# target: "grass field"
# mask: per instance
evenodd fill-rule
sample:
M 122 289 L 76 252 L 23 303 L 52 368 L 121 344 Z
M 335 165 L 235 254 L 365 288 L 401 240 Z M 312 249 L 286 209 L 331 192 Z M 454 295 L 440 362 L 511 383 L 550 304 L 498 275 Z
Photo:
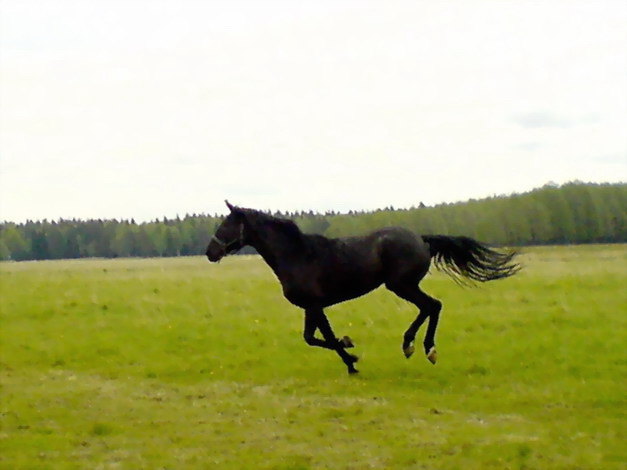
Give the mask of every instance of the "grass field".
M 0 264 L 1 290 L 0 400 L 0 468 L 46 468 L 395 469 L 593 469 L 626 467 L 626 375 L 627 245 L 529 248 L 522 256 L 524 271 L 515 278 L 463 289 L 441 274 L 432 273 L 421 286 L 444 303 L 437 339 L 439 359 L 434 367 L 419 353 L 407 361 L 401 351 L 401 335 L 416 313 L 413 307 L 383 289 L 326 311 L 338 335 L 349 334 L 356 342 L 361 374 L 352 377 L 334 353 L 307 346 L 302 339 L 302 312 L 285 301 L 271 272 L 259 258 L 232 257 L 215 266 L 200 258 L 129 260 L 86 260 Z

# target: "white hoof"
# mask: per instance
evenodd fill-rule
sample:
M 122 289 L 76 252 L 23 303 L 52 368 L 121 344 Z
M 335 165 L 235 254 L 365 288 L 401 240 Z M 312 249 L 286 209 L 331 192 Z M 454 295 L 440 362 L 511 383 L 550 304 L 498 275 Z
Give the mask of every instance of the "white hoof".
M 432 364 L 436 364 L 437 358 L 437 352 L 435 348 L 436 347 L 431 347 L 428 353 L 427 354 L 427 358 Z

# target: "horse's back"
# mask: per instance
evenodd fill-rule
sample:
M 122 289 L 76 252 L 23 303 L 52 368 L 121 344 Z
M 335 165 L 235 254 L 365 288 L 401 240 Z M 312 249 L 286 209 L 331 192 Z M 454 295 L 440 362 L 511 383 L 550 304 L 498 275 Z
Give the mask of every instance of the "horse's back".
M 335 239 L 335 270 L 339 265 L 344 265 L 358 277 L 365 275 L 371 279 L 376 278 L 381 283 L 387 283 L 389 279 L 408 276 L 423 277 L 429 269 L 431 259 L 429 247 L 422 238 L 406 228 L 398 227 L 386 227 L 363 236 Z

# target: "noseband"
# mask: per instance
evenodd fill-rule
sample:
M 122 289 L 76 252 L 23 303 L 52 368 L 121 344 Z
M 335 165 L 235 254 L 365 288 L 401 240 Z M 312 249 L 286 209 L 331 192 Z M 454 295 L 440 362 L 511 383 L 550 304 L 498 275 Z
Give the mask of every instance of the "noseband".
M 239 244 L 242 246 L 244 245 L 244 225 L 240 223 L 240 232 L 239 237 L 235 239 L 228 242 L 223 241 L 214 234 L 211 239 L 211 241 L 215 241 L 220 247 L 223 251 L 225 255 L 228 254 L 229 251 L 234 245 Z

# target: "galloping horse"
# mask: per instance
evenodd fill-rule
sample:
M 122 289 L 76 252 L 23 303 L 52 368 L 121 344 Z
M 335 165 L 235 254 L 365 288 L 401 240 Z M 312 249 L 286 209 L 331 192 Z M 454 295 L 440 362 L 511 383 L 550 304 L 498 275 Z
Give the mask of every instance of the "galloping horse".
M 517 253 L 496 251 L 473 239 L 459 236 L 427 235 L 418 236 L 406 229 L 399 227 L 382 228 L 364 236 L 341 238 L 329 238 L 319 235 L 304 234 L 291 220 L 274 217 L 256 210 L 237 207 L 226 201 L 230 213 L 218 228 L 207 247 L 206 254 L 210 261 L 215 262 L 247 245 L 254 247 L 277 276 L 287 300 L 305 311 L 304 338 L 308 345 L 334 350 L 341 358 L 351 374 L 358 372 L 354 365 L 358 358 L 345 350 L 354 344 L 348 336 L 336 337 L 324 312 L 325 307 L 364 295 L 383 284 L 388 289 L 403 299 L 413 303 L 420 312 L 403 335 L 402 350 L 408 359 L 414 352 L 414 341 L 418 330 L 428 317 L 429 321 L 423 344 L 427 359 L 435 365 L 437 357 L 435 335 L 442 303 L 422 291 L 418 284 L 428 272 L 432 257 L 437 268 L 442 270 L 459 282 L 466 280 L 483 282 L 513 276 L 521 268 L 512 260 Z M 323 339 L 314 336 L 319 329 Z

